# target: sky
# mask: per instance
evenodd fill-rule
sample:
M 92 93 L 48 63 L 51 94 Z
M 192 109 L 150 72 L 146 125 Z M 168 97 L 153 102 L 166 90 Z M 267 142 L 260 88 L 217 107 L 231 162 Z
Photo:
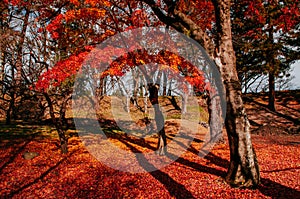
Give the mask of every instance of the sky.
M 300 61 L 298 61 L 292 66 L 293 70 L 291 74 L 292 75 L 295 77 L 292 81 L 292 89 L 300 89 Z

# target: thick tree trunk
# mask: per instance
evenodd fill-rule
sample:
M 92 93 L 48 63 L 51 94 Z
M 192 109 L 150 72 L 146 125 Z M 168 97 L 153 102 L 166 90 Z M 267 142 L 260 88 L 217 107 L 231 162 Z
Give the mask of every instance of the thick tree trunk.
M 158 142 L 157 149 L 156 153 L 160 155 L 165 155 L 167 151 L 167 144 L 165 131 L 164 126 L 165 121 L 161 110 L 160 109 L 158 99 L 158 92 L 159 86 L 155 84 L 148 84 L 149 95 L 149 99 L 154 109 L 155 113 L 155 119 L 156 125 L 158 132 Z
M 210 139 L 211 143 L 215 143 L 216 141 L 223 140 L 222 137 L 223 121 L 221 105 L 221 100 L 219 95 L 214 95 L 213 93 L 209 93 L 212 94 L 207 97 L 207 102 L 209 117 L 208 123 L 210 128 L 209 129 L 210 135 Z
M 260 183 L 259 169 L 254 150 L 252 146 L 250 135 L 250 125 L 245 110 L 242 99 L 241 87 L 238 78 L 236 68 L 236 60 L 232 44 L 230 13 L 230 0 L 212 0 L 215 8 L 215 14 L 217 29 L 217 35 L 216 42 L 212 41 L 211 37 L 203 30 L 188 16 L 176 8 L 176 1 L 164 1 L 169 7 L 169 11 L 174 17 L 174 18 L 164 14 L 157 6 L 155 1 L 145 0 L 143 1 L 148 4 L 159 19 L 163 22 L 171 26 L 175 29 L 183 33 L 187 30 L 189 31 L 189 36 L 202 45 L 210 57 L 215 59 L 222 77 L 223 83 L 226 89 L 226 95 L 227 105 L 225 126 L 226 126 L 227 133 L 230 146 L 230 164 L 226 178 L 227 181 L 234 186 L 247 187 L 255 187 Z M 214 48 L 216 45 L 217 49 Z
M 216 55 L 216 62 L 220 70 L 223 82 L 225 86 L 226 92 L 227 109 L 226 114 L 225 125 L 227 132 L 230 149 L 230 163 L 226 177 L 226 181 L 233 186 L 240 187 L 254 187 L 258 185 L 260 181 L 259 169 L 255 153 L 252 144 L 250 136 L 250 126 L 243 103 L 240 83 L 237 75 L 236 66 L 236 60 L 232 44 L 230 13 L 230 0 L 213 0 L 216 14 L 216 22 L 218 35 Z
M 270 110 L 275 111 L 276 111 L 275 102 L 275 77 L 273 73 L 271 72 L 269 72 L 269 95 L 268 106 Z

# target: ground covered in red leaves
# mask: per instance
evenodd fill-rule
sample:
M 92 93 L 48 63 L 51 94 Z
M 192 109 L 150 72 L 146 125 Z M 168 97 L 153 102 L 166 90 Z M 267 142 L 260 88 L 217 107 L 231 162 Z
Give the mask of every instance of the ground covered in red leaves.
M 163 169 L 147 173 L 134 174 L 118 171 L 103 165 L 87 152 L 77 137 L 70 138 L 70 154 L 61 155 L 55 140 L 47 139 L 30 139 L 12 144 L 6 143 L 5 147 L 1 146 L 0 183 L 0 193 L 2 198 L 128 198 L 251 198 L 300 198 L 300 163 L 299 159 L 300 149 L 300 136 L 267 136 L 253 135 L 253 141 L 257 154 L 261 170 L 262 183 L 257 190 L 242 190 L 229 187 L 222 179 L 225 174 L 229 158 L 227 143 L 218 144 L 205 158 L 200 158 L 197 154 L 197 143 L 193 143 L 187 152 L 175 162 Z M 31 160 L 25 160 L 22 156 L 23 151 L 38 151 L 40 155 Z
M 211 152 L 204 158 L 200 158 L 198 154 L 201 143 L 193 142 L 186 152 L 177 160 L 164 168 L 152 172 L 140 173 L 127 173 L 113 169 L 96 160 L 85 148 L 78 137 L 74 136 L 69 139 L 69 153 L 61 156 L 57 138 L 49 136 L 51 131 L 48 127 L 33 125 L 1 126 L 0 131 L 1 135 L 0 150 L 0 198 L 290 198 L 295 199 L 300 198 L 300 136 L 297 132 L 293 134 L 287 130 L 294 125 L 287 122 L 287 126 L 283 131 L 279 131 L 282 127 L 274 126 L 272 122 L 268 122 L 255 114 L 253 102 L 248 102 L 249 119 L 256 124 L 252 138 L 260 166 L 261 174 L 261 185 L 255 190 L 232 188 L 223 181 L 229 162 L 229 151 L 227 142 L 217 144 Z M 30 160 L 25 160 L 22 155 L 26 151 L 37 151 L 40 155 Z M 279 107 L 278 114 L 266 118 L 274 117 L 273 121 L 278 120 L 282 121 L 291 119 L 287 117 L 279 119 L 284 108 Z M 131 150 L 140 150 L 137 145 L 127 138 L 127 146 L 131 146 Z M 260 108 L 260 115 L 265 116 L 268 110 Z M 294 114 L 300 107 L 294 106 Z

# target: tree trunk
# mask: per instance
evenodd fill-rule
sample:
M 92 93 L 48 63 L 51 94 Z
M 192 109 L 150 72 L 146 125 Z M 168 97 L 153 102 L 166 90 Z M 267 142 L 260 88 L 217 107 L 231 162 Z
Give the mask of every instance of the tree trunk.
M 104 88 L 104 85 L 105 77 L 100 77 L 100 81 L 99 86 L 97 89 L 97 94 L 98 96 L 96 97 L 100 97 L 104 95 L 104 90 L 103 92 Z
M 171 91 L 172 85 L 172 79 L 170 79 L 169 83 L 169 87 L 167 95 L 170 96 L 172 95 L 172 89 Z
M 276 111 L 275 102 L 275 77 L 273 73 L 274 72 L 269 72 L 269 97 L 268 106 L 270 110 L 275 111 Z
M 5 58 L 4 47 L 0 44 L 1 47 L 0 52 L 1 50 L 0 54 L 1 52 L 0 57 L 0 97 L 1 99 L 4 95 L 3 88 L 4 74 L 5 70 L 4 72 L 5 66 Z
M 165 121 L 161 110 L 160 109 L 158 99 L 158 93 L 159 87 L 157 84 L 153 84 L 152 83 L 148 84 L 149 95 L 149 99 L 154 109 L 155 113 L 155 119 L 156 125 L 158 132 L 158 142 L 157 149 L 156 153 L 160 155 L 165 155 L 167 151 L 167 147 L 166 146 L 167 144 L 165 131 L 164 126 Z
M 213 143 L 222 139 L 223 119 L 222 115 L 221 102 L 220 96 L 211 92 L 209 96 L 207 96 L 207 107 L 209 115 L 208 123 L 210 128 L 209 127 L 210 137 L 210 142 Z
M 212 1 L 214 5 L 217 30 L 217 35 L 216 42 L 213 42 L 212 38 L 202 29 L 188 16 L 176 8 L 175 4 L 179 1 L 165 1 L 169 8 L 169 13 L 175 17 L 173 18 L 166 15 L 159 9 L 154 1 L 143 0 L 148 4 L 159 19 L 164 23 L 183 33 L 187 30 L 189 31 L 189 36 L 202 45 L 210 57 L 214 59 L 221 74 L 222 80 L 226 90 L 227 107 L 225 124 L 230 146 L 230 164 L 226 178 L 227 181 L 234 186 L 247 187 L 255 187 L 260 183 L 259 169 L 254 150 L 252 146 L 250 135 L 250 125 L 245 110 L 242 99 L 241 87 L 238 78 L 236 68 L 236 60 L 232 44 L 230 13 L 230 0 L 214 0 Z
M 18 96 L 17 96 L 21 91 L 22 70 L 22 65 L 23 51 L 23 47 L 26 35 L 26 32 L 29 20 L 29 14 L 30 14 L 29 10 L 26 9 L 24 18 L 23 23 L 22 32 L 21 30 L 20 39 L 18 43 L 17 42 L 17 47 L 16 66 L 15 64 L 16 72 L 16 76 L 15 78 L 14 68 L 11 70 L 13 71 L 12 73 L 13 83 L 12 81 L 13 88 L 11 104 L 12 108 L 10 112 L 11 115 L 7 116 L 9 117 L 9 123 L 12 116 L 15 121 L 17 118 L 17 108 L 16 101 Z
M 31 13 L 27 9 L 24 17 L 24 21 L 21 34 L 20 36 L 20 40 L 18 44 L 17 54 L 16 65 L 17 74 L 16 75 L 16 86 L 20 86 L 21 81 L 22 69 L 22 63 L 23 51 L 23 47 L 26 35 L 26 32 L 29 20 L 29 14 Z
M 139 76 L 139 72 L 138 71 L 134 71 L 133 69 L 133 90 L 134 88 L 133 93 L 133 102 L 134 106 L 138 107 L 139 106 L 138 103 L 138 95 L 140 80 Z
M 55 116 L 53 104 L 50 97 L 47 93 L 43 93 L 45 97 L 49 107 L 49 110 L 52 122 L 54 125 L 56 129 L 59 136 L 60 143 L 61 149 L 62 154 L 66 154 L 68 151 L 68 145 L 67 147 L 68 140 L 63 129 L 62 121 L 62 117 L 60 117 L 59 116 L 58 121 Z
M 181 111 L 182 109 L 182 114 L 186 114 L 187 113 L 187 109 L 188 97 L 189 94 L 187 93 L 183 93 L 182 96 L 182 106 Z
M 166 96 L 167 94 L 167 76 L 166 72 L 163 72 L 163 96 Z
M 147 86 L 144 86 L 144 88 L 145 90 L 143 95 L 144 99 L 144 114 L 147 118 L 148 117 L 147 113 L 148 115 L 148 90 Z M 147 85 L 147 83 L 145 77 L 141 77 L 141 79 L 143 83 L 143 85 Z
M 15 94 L 14 96 L 14 93 L 13 93 L 10 100 L 9 107 L 6 112 L 6 123 L 7 125 L 11 124 L 11 119 L 12 111 L 14 104 L 14 100 L 15 102 L 14 98 Z
M 225 123 L 230 147 L 230 163 L 226 177 L 226 181 L 233 186 L 240 187 L 256 187 L 260 181 L 259 168 L 255 152 L 252 146 L 250 135 L 250 126 L 243 103 L 241 88 L 236 69 L 236 59 L 233 48 L 232 43 L 230 12 L 230 0 L 213 0 L 215 10 L 217 30 L 217 46 L 215 59 L 220 71 L 221 75 L 226 91 L 226 96 L 227 106 Z

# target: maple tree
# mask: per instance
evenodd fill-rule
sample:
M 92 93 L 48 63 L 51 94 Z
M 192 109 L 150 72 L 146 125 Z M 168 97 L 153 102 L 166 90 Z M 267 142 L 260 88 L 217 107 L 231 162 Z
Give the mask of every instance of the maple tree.
M 69 48 L 74 55 L 81 55 L 82 48 L 72 47 L 72 44 L 84 36 L 76 33 L 80 26 L 74 21 L 83 13 L 87 14 L 92 13 L 96 15 L 94 18 L 90 16 L 92 21 L 104 17 L 108 23 L 103 24 L 105 28 L 100 34 L 106 37 L 120 31 L 146 25 L 153 25 L 158 23 L 154 16 L 155 16 L 163 23 L 185 34 L 194 39 L 202 45 L 210 56 L 216 63 L 219 68 L 226 91 L 227 108 L 225 124 L 230 144 L 231 158 L 231 162 L 226 179 L 231 184 L 235 186 L 248 187 L 255 187 L 259 182 L 259 172 L 255 154 L 251 143 L 249 125 L 243 105 L 239 83 L 235 66 L 235 58 L 232 46 L 231 34 L 230 11 L 230 1 L 214 1 L 210 2 L 204 1 L 191 1 L 187 4 L 190 1 L 181 1 L 175 2 L 166 0 L 162 5 L 160 1 L 144 0 L 146 1 L 130 1 L 123 3 L 117 1 L 113 1 L 106 4 L 97 4 L 89 3 L 83 5 L 82 2 L 74 1 L 70 10 L 56 17 L 54 21 L 54 26 L 49 25 L 48 29 L 52 35 L 52 37 L 57 39 L 67 37 L 67 40 L 63 40 L 65 48 Z M 41 85 L 59 84 L 61 80 L 57 74 L 53 74 L 54 79 L 47 79 L 46 75 L 38 82 L 43 82 Z M 203 21 L 198 19 L 207 12 L 215 13 L 215 17 Z M 52 70 L 64 71 L 64 64 L 57 64 Z M 122 69 L 123 65 L 118 64 L 119 70 L 115 70 L 116 75 L 123 75 Z M 107 5 L 113 5 L 108 9 L 116 12 L 108 14 L 108 10 L 104 11 Z M 213 24 L 215 19 L 216 34 L 209 24 Z M 77 64 L 72 64 L 72 71 L 77 71 Z M 185 11 L 187 6 L 193 9 L 191 13 Z M 156 97 L 156 93 L 151 100 L 155 105 Z M 154 12 L 149 12 L 146 8 L 148 5 Z M 93 29 L 86 26 L 83 32 Z M 75 39 L 75 41 L 69 43 L 69 39 Z M 70 59 L 66 59 L 67 62 L 73 59 L 71 55 Z M 192 13 L 200 13 L 200 16 L 196 14 L 194 16 Z M 98 37 L 101 39 L 95 41 L 100 42 L 103 37 Z M 72 36 L 67 33 L 72 31 Z M 89 40 L 92 45 L 94 40 Z M 103 20 L 99 20 L 100 25 Z M 156 115 L 160 115 L 159 110 Z M 91 7 L 86 8 L 87 4 Z M 199 10 L 202 12 L 194 12 Z M 168 12 L 167 16 L 164 12 Z M 76 16 L 77 12 L 80 15 Z M 81 61 L 78 61 L 79 66 Z M 78 37 L 71 37 L 75 35 Z M 212 39 L 209 35 L 213 36 Z M 84 44 L 89 45 L 89 43 Z
M 35 86 L 40 91 L 46 93 L 53 88 L 58 86 L 67 79 L 71 79 L 80 68 L 82 63 L 89 53 L 94 48 L 89 45 L 94 45 L 104 40 L 108 37 L 118 32 L 144 26 L 144 24 L 149 24 L 150 22 L 144 11 L 139 8 L 133 11 L 134 6 L 139 7 L 135 2 L 129 2 L 126 6 L 130 7 L 126 22 L 123 15 L 119 16 L 119 9 L 114 16 L 106 14 L 115 10 L 110 8 L 106 8 L 111 5 L 115 5 L 118 9 L 123 3 L 116 4 L 117 2 L 112 3 L 94 4 L 91 2 L 81 3 L 73 2 L 72 7 L 63 14 L 59 14 L 45 29 L 50 32 L 53 39 L 57 40 L 58 45 L 62 47 L 67 52 L 74 54 L 56 63 L 54 67 L 40 76 L 39 80 Z M 112 62 L 108 71 L 105 71 L 99 79 L 104 79 L 106 75 L 115 76 L 123 76 L 126 70 L 125 66 L 135 66 L 142 62 L 147 62 L 146 58 L 151 59 L 149 63 L 155 61 L 159 62 L 164 59 L 168 58 L 169 62 L 164 61 L 162 64 L 169 64 L 170 67 L 176 68 L 180 60 L 176 56 L 165 53 L 161 56 L 152 57 L 147 56 L 147 52 L 142 53 L 140 52 L 137 54 L 128 56 L 120 62 Z M 157 91 L 152 93 L 152 90 L 156 88 L 152 82 L 150 75 L 154 71 L 147 71 L 144 67 L 144 70 L 141 70 L 146 78 L 150 95 L 150 100 L 155 108 L 157 97 Z M 202 83 L 204 82 L 202 78 L 194 72 L 190 74 L 200 77 L 197 79 L 195 78 L 187 80 L 191 83 L 198 87 Z M 116 48 L 108 46 L 103 51 L 110 52 L 115 56 L 124 52 L 118 52 Z M 101 60 L 96 59 L 96 61 L 105 62 L 109 62 L 109 55 L 101 57 L 103 59 Z M 156 109 L 157 122 L 161 120 L 161 111 Z M 121 18 L 126 23 L 116 23 L 117 17 Z M 103 27 L 99 32 L 94 30 L 94 26 L 99 26 Z M 162 129 L 162 136 L 165 143 L 165 137 L 162 126 L 157 128 Z M 78 18 L 87 19 L 78 24 Z M 90 43 L 85 42 L 87 39 L 82 40 L 81 38 L 89 38 Z M 157 24 L 156 20 L 152 20 L 150 23 Z M 85 7 L 88 3 L 89 7 Z M 132 49 L 134 46 L 130 46 Z M 187 64 L 182 64 L 183 66 Z
M 48 105 L 44 100 L 41 93 L 37 92 L 29 88 L 35 88 L 34 82 L 36 82 L 42 72 L 46 70 L 55 62 L 55 58 L 58 54 L 56 50 L 51 47 L 52 42 L 47 32 L 43 31 L 48 21 L 54 18 L 61 9 L 67 3 L 63 1 L 37 1 L 33 0 L 24 2 L 25 1 L 1 1 L 1 26 L 1 31 L 3 36 L 3 43 L 1 43 L 1 78 L 1 86 L 3 93 L 1 100 L 4 106 L 2 107 L 6 112 L 6 123 L 10 123 L 12 118 L 15 122 L 18 118 L 24 121 L 30 120 L 39 121 L 43 119 L 47 108 L 49 108 L 50 116 L 56 102 L 54 93 L 44 93 Z M 61 108 L 60 110 L 62 117 L 64 114 L 64 108 Z M 67 97 L 66 92 L 61 92 Z M 50 97 L 51 101 L 49 102 Z

